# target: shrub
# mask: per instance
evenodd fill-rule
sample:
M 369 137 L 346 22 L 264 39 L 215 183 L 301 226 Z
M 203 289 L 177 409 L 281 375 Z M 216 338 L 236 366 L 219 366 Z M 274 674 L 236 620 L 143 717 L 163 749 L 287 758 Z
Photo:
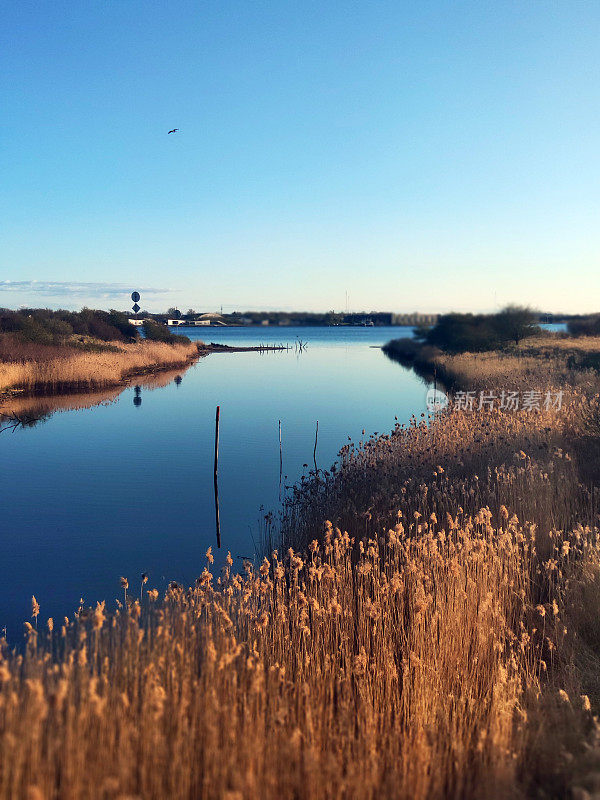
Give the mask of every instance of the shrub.
M 595 315 L 585 318 L 574 319 L 567 322 L 567 327 L 568 333 L 572 336 L 578 337 L 581 336 L 595 336 L 600 335 L 600 315 Z
M 539 333 L 540 329 L 535 323 L 535 315 L 530 309 L 514 306 L 510 306 L 498 313 L 489 315 L 481 314 L 476 315 L 457 313 L 442 315 L 434 327 L 427 329 L 420 328 L 415 335 L 427 344 L 438 347 L 447 352 L 479 352 L 498 349 L 509 343 L 519 344 L 522 339 Z
M 190 340 L 188 337 L 172 333 L 166 326 L 157 323 L 147 319 L 144 323 L 143 328 L 145 338 L 152 341 L 158 341 L 173 344 L 189 344 Z
M 18 311 L 5 310 L 0 311 L 0 333 L 16 333 L 21 340 L 44 344 L 61 344 L 74 334 L 81 336 L 88 336 L 105 341 L 130 341 L 138 337 L 136 328 L 129 323 L 126 314 L 112 310 L 108 312 L 84 308 L 81 312 L 72 312 L 64 310 L 54 311 L 47 309 L 25 309 Z

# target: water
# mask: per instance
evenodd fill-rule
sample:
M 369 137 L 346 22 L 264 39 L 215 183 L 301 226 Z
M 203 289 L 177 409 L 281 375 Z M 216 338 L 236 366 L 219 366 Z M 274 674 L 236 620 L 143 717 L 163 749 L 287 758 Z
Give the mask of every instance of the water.
M 219 482 L 222 552 L 252 557 L 258 548 L 259 520 L 267 509 L 277 510 L 280 489 L 278 421 L 282 421 L 284 483 L 291 484 L 312 467 L 316 420 L 319 424 L 317 465 L 328 469 L 349 437 L 358 443 L 363 433 L 390 432 L 396 421 L 425 412 L 426 386 L 411 372 L 388 360 L 378 347 L 390 339 L 411 334 L 411 328 L 261 328 L 185 329 L 187 336 L 234 345 L 307 342 L 306 351 L 212 354 L 184 372 L 159 375 L 154 389 L 145 381 L 120 393 L 116 389 L 101 395 L 58 399 L 63 407 L 89 404 L 89 408 L 55 413 L 33 427 L 0 433 L 2 492 L 0 583 L 0 628 L 6 625 L 11 644 L 22 641 L 22 622 L 30 618 L 32 593 L 41 604 L 41 618 L 70 616 L 82 597 L 87 605 L 104 598 L 110 606 L 121 595 L 119 576 L 127 576 L 133 593 L 138 591 L 141 572 L 150 574 L 148 586 L 163 590 L 170 579 L 189 585 L 203 570 L 205 549 L 216 544 L 213 485 L 214 416 L 217 404 L 221 409 Z

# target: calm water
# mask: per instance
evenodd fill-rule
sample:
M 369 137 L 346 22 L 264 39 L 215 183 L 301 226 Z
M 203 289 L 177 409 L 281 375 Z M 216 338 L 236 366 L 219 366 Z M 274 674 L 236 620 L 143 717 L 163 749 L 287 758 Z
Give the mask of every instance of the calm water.
M 221 405 L 219 488 L 223 553 L 230 549 L 233 556 L 254 556 L 262 510 L 277 509 L 279 494 L 278 419 L 283 429 L 283 470 L 289 485 L 313 464 L 315 422 L 319 422 L 317 461 L 319 468 L 329 468 L 349 436 L 358 443 L 363 432 L 390 432 L 395 422 L 425 411 L 426 386 L 411 372 L 388 360 L 377 346 L 412 330 L 396 328 L 212 328 L 192 330 L 190 336 L 227 344 L 294 343 L 297 337 L 308 343 L 305 352 L 212 354 L 178 377 L 176 373 L 160 376 L 165 387 L 150 389 L 145 386 L 107 394 L 105 404 L 54 414 L 34 427 L 0 434 L 2 489 L 2 556 L 0 560 L 0 628 L 6 625 L 11 643 L 21 641 L 23 620 L 29 619 L 31 594 L 41 602 L 41 617 L 71 615 L 82 596 L 87 604 L 120 597 L 119 576 L 128 576 L 132 592 L 138 591 L 140 573 L 149 572 L 149 585 L 161 589 L 172 579 L 188 585 L 202 571 L 206 548 L 215 544 L 213 461 L 215 406 Z M 98 402 L 98 397 L 75 398 L 79 404 Z

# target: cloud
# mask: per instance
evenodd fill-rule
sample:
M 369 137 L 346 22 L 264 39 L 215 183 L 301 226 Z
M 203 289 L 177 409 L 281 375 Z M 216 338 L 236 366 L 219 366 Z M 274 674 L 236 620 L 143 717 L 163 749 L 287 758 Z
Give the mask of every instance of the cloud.
M 97 298 L 127 298 L 135 288 L 142 296 L 153 295 L 164 295 L 170 293 L 174 290 L 151 287 L 141 287 L 115 283 L 89 282 L 35 281 L 37 280 L 15 281 L 6 280 L 0 282 L 0 292 L 34 295 L 46 297 Z

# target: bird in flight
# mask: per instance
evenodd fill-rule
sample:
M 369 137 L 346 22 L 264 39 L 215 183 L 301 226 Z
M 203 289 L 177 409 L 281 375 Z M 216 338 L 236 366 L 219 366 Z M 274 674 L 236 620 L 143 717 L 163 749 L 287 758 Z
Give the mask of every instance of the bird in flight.
M 180 131 L 178 130 L 180 129 L 176 128 L 169 131 L 168 130 L 168 134 L 170 134 L 175 133 Z

